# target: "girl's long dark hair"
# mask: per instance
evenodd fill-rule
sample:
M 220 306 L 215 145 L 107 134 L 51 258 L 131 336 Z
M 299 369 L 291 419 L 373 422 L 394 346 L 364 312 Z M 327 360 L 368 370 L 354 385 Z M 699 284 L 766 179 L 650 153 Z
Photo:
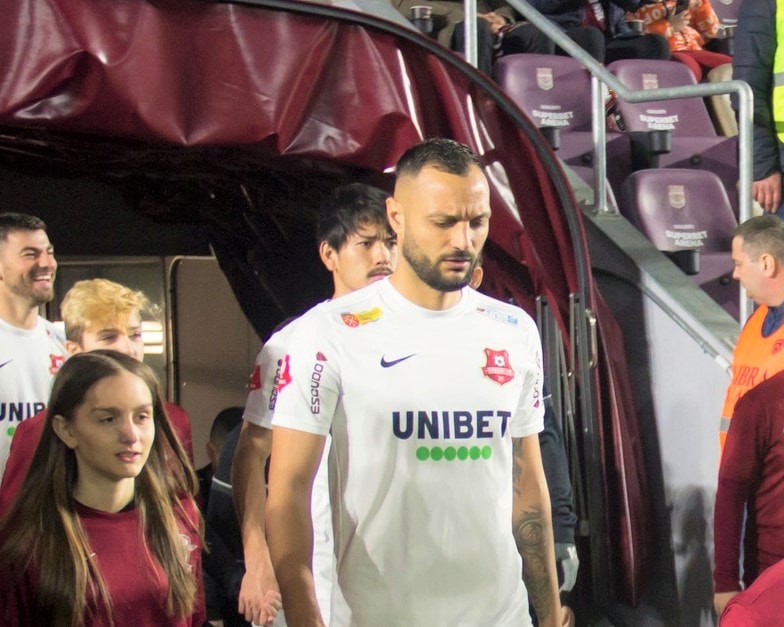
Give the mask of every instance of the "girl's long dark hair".
M 91 554 L 89 543 L 78 516 L 73 495 L 77 477 L 77 465 L 74 452 L 55 434 L 52 422 L 57 414 L 70 422 L 89 391 L 98 381 L 127 371 L 145 381 L 152 395 L 155 435 L 148 460 L 135 480 L 135 499 L 143 529 L 140 545 L 165 572 L 169 585 L 166 611 L 173 617 L 185 617 L 194 610 L 197 591 L 196 574 L 192 573 L 180 537 L 181 527 L 187 524 L 194 533 L 202 533 L 190 523 L 181 503 L 196 493 L 197 483 L 194 472 L 165 412 L 159 383 L 153 369 L 133 358 L 113 351 L 99 350 L 72 356 L 62 367 L 55 379 L 42 436 L 16 501 L 0 522 L 0 572 L 4 573 L 4 588 L 12 590 L 28 571 L 38 573 L 35 614 L 46 624 L 68 627 L 75 627 L 86 621 L 90 598 L 95 608 L 103 607 L 112 617 L 112 601 Z

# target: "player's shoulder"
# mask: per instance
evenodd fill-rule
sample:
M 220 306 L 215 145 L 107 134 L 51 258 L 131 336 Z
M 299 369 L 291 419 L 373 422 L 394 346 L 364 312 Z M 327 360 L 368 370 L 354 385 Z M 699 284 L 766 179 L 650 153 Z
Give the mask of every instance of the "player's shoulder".
M 341 327 L 356 327 L 380 320 L 383 316 L 382 297 L 382 284 L 387 281 L 378 281 L 355 291 L 322 304 L 310 312 L 319 317 L 324 323 Z
M 536 328 L 535 323 L 529 314 L 519 307 L 510 303 L 504 302 L 479 292 L 474 292 L 474 301 L 473 314 L 481 318 L 496 324 L 505 326 L 511 329 L 518 329 L 525 332 Z
M 289 318 L 286 322 L 286 324 L 279 325 L 276 329 L 264 344 L 262 351 L 286 344 L 302 319 L 302 316 Z
M 64 332 L 62 324 L 59 325 L 39 315 L 37 328 L 40 333 L 44 334 L 59 344 L 63 344 L 65 340 Z

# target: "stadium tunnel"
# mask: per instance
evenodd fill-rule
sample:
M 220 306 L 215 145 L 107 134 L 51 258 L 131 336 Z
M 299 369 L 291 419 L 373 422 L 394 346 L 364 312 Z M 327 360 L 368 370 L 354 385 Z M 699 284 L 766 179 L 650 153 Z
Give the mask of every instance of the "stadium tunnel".
M 559 164 L 535 126 L 487 78 L 431 40 L 397 24 L 357 12 L 284 0 L 230 3 L 198 1 L 21 0 L 8 7 L 0 34 L 0 177 L 4 210 L 27 210 L 45 218 L 55 236 L 59 254 L 215 254 L 245 314 L 262 338 L 286 316 L 294 315 L 328 294 L 328 277 L 318 271 L 312 224 L 321 197 L 337 184 L 361 180 L 391 190 L 391 168 L 404 150 L 424 137 L 445 136 L 467 144 L 480 156 L 490 181 L 493 216 L 485 257 L 485 291 L 498 298 L 515 300 L 535 317 L 542 298 L 549 304 L 566 353 L 579 355 L 571 373 L 580 399 L 573 418 L 577 438 L 572 455 L 580 469 L 581 585 L 586 604 L 600 607 L 617 601 L 635 605 L 644 591 L 650 517 L 650 498 L 619 329 L 593 282 L 581 212 Z M 598 343 L 593 355 L 588 313 L 597 315 Z

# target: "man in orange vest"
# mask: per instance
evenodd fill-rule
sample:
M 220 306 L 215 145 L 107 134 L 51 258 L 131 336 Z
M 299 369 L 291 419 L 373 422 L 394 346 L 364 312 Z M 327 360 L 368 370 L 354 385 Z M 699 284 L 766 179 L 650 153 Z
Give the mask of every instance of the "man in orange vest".
M 784 264 L 784 221 L 776 216 L 768 214 L 751 218 L 736 228 L 732 244 L 732 255 L 734 266 L 733 277 L 740 281 L 749 296 L 758 306 L 743 327 L 733 352 L 732 379 L 728 387 L 723 408 L 720 441 L 722 450 L 736 402 L 750 389 L 784 369 Z

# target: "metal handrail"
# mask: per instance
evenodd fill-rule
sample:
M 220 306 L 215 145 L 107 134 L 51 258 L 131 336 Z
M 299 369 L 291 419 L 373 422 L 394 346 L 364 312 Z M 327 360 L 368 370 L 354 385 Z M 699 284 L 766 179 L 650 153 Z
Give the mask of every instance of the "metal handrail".
M 636 91 L 629 88 L 571 39 L 562 29 L 523 0 L 505 0 L 510 5 L 566 52 L 589 70 L 592 76 L 592 120 L 594 179 L 594 207 L 599 215 L 616 213 L 607 202 L 606 171 L 606 127 L 603 84 L 613 90 L 619 98 L 629 102 L 648 102 L 695 97 L 711 96 L 735 93 L 738 99 L 739 199 L 739 218 L 741 223 L 752 216 L 752 198 L 751 193 L 753 157 L 752 131 L 753 113 L 753 93 L 748 83 L 739 80 Z M 476 0 L 465 0 L 466 59 L 473 65 L 477 65 Z M 741 287 L 740 302 L 740 320 L 742 325 L 751 313 L 751 304 Z

